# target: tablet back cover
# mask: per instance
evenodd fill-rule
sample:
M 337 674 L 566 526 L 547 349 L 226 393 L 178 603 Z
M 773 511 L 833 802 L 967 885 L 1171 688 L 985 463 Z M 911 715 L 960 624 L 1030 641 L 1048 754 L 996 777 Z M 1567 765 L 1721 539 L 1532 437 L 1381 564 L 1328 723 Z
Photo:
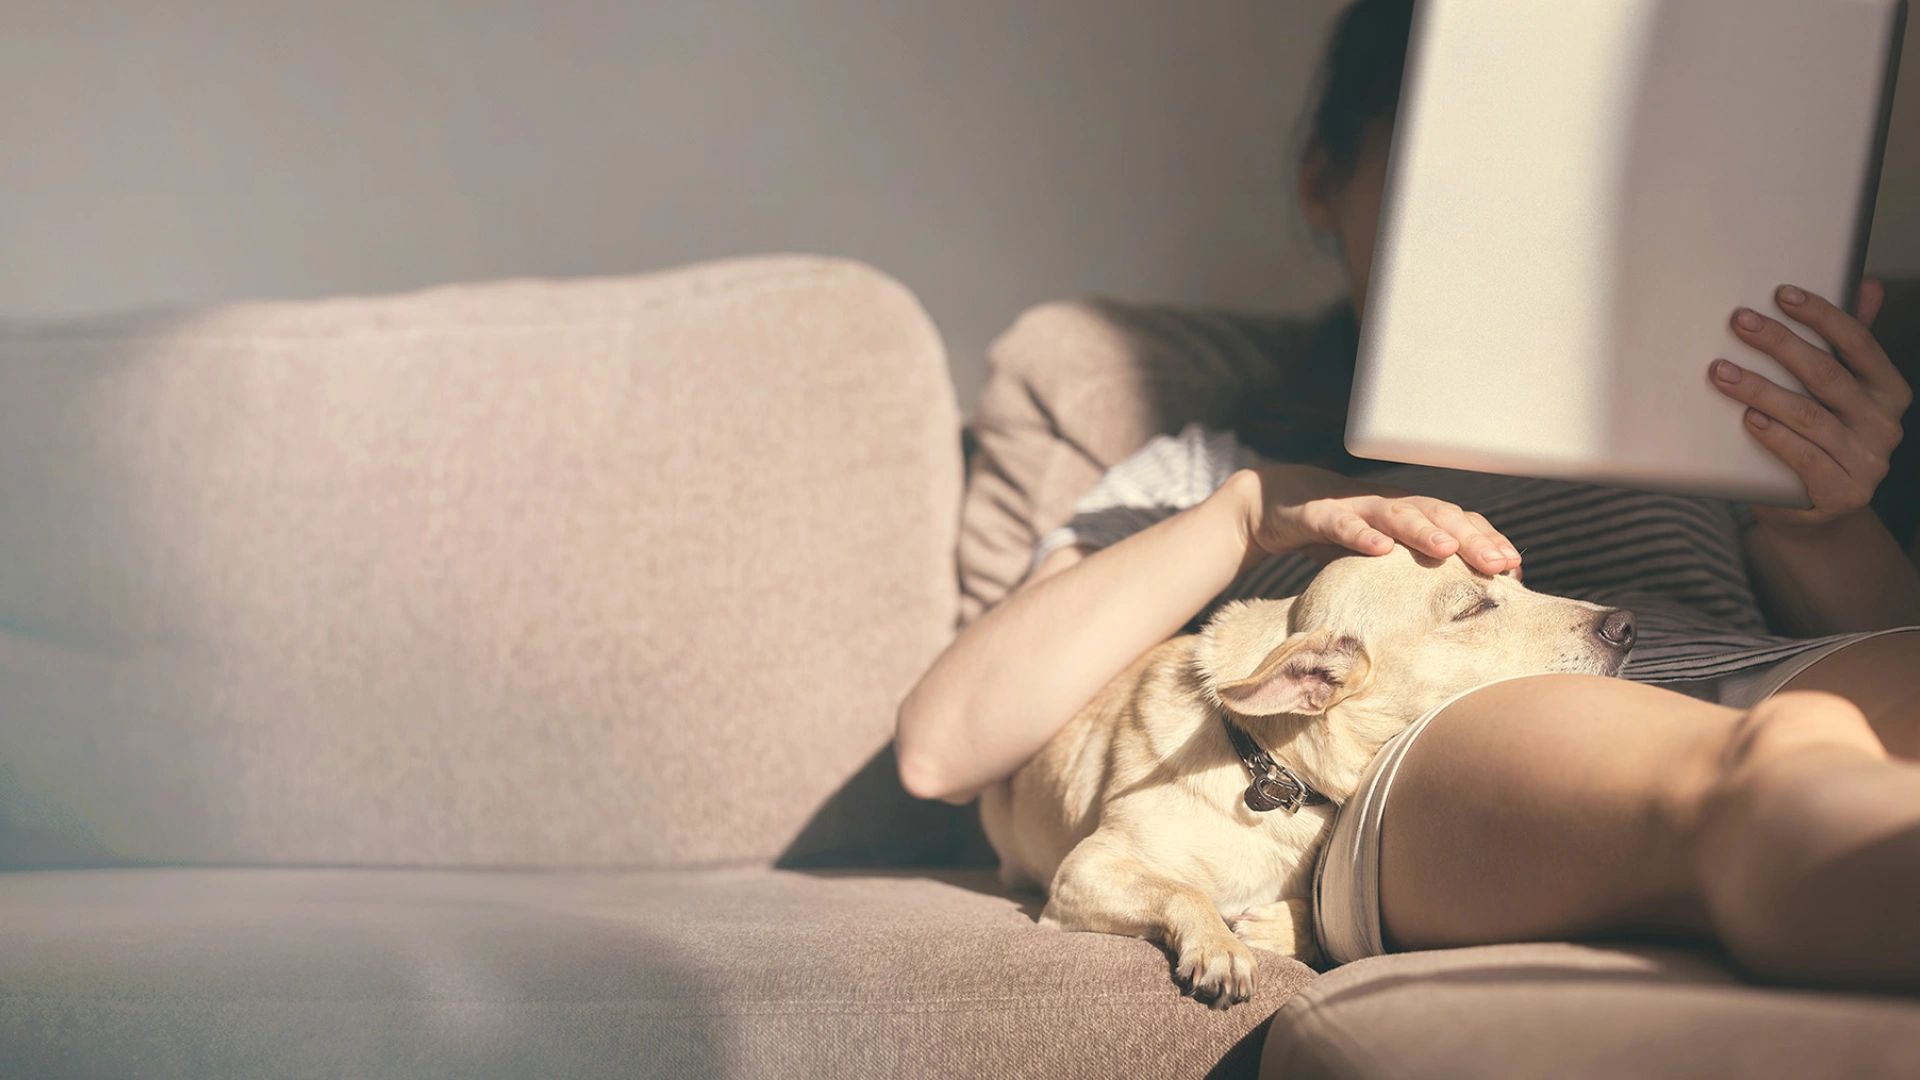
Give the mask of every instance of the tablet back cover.
M 1802 482 L 1743 429 L 1740 406 L 1710 386 L 1707 365 L 1723 356 L 1797 391 L 1802 387 L 1773 360 L 1734 337 L 1728 319 L 1741 304 L 1784 320 L 1772 298 L 1779 284 L 1793 283 L 1851 307 L 1864 258 L 1906 9 L 1902 0 L 1424 0 L 1417 7 L 1383 200 L 1347 433 L 1349 450 L 1360 456 L 1484 471 L 1699 493 L 1789 505 L 1806 505 Z

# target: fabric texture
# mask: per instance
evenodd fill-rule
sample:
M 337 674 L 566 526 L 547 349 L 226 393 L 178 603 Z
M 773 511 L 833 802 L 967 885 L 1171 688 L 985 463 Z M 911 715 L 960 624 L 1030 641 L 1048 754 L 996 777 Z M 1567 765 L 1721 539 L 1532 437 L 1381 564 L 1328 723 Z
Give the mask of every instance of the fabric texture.
M 768 861 L 789 850 L 812 816 L 888 744 L 899 699 L 950 636 L 955 614 L 952 547 L 960 493 L 959 421 L 939 336 L 900 284 L 857 263 L 800 257 L 732 261 L 636 278 L 448 287 L 390 297 L 0 326 L 0 846 L 0 867 L 156 862 L 656 867 Z M 839 819 L 884 832 L 907 801 L 893 784 L 894 800 L 843 810 Z
M 1886 1080 L 1920 1075 L 1920 1002 L 1912 998 L 1767 988 L 1746 984 L 1713 952 L 1645 946 L 1595 947 L 1570 944 L 1525 944 L 1399 954 L 1351 963 L 1321 977 L 1287 1003 L 1273 1019 L 1260 1074 L 1269 1080 L 1379 1080 L 1414 1076 L 1436 1080 L 1533 1080 L 1540 1077 L 1599 1080 L 1722 1077 L 1758 1080 L 1833 1077 Z
M 1076 545 L 1090 551 L 1105 548 L 1207 499 L 1238 470 L 1262 465 L 1264 458 L 1241 444 L 1232 431 L 1213 431 L 1197 423 L 1188 425 L 1176 436 L 1158 436 L 1109 470 L 1075 504 L 1074 513 L 1067 523 L 1045 534 L 1036 546 L 1029 571 L 1036 570 L 1055 551 Z
M 1321 371 L 1312 362 L 1314 341 L 1332 325 L 1326 317 L 1288 318 L 1090 300 L 1046 304 L 1027 311 L 989 350 L 987 379 L 972 429 L 978 443 L 969 474 L 958 543 L 962 622 L 969 621 L 1001 599 L 1024 577 L 1039 539 L 1071 518 L 1075 502 L 1111 467 L 1157 434 L 1171 434 L 1194 420 L 1215 427 L 1233 426 L 1249 399 L 1267 398 L 1276 386 L 1288 385 L 1300 410 L 1276 418 L 1276 427 L 1294 419 L 1302 432 L 1322 408 Z
M 988 872 L 801 873 L 762 869 L 580 873 L 198 868 L 194 869 L 20 872 L 0 876 L 0 1071 L 10 1076 L 194 1078 L 299 1076 L 755 1078 L 1034 1077 L 1253 1077 L 1268 1017 L 1314 974 L 1292 959 L 1260 952 L 1256 999 L 1222 1012 L 1180 996 L 1163 951 L 1139 939 L 1046 930 L 1033 921 L 1038 898 L 1005 895 Z

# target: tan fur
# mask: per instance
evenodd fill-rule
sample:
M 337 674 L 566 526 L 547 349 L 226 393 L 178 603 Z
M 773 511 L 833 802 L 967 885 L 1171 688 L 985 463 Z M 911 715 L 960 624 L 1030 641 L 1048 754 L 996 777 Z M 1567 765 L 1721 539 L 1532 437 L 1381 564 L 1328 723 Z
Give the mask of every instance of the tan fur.
M 1177 637 L 1149 651 L 1109 684 L 1015 775 L 983 792 L 980 811 L 1007 885 L 1048 891 L 1043 925 L 1145 937 L 1170 948 L 1178 978 L 1219 1008 L 1251 996 L 1254 964 L 1249 945 L 1308 959 L 1316 955 L 1309 901 L 1314 858 L 1334 816 L 1330 804 L 1255 814 L 1241 800 L 1250 780 L 1224 730 L 1219 713 L 1229 711 L 1273 757 L 1337 804 L 1351 796 L 1373 753 L 1408 724 L 1456 693 L 1504 676 L 1550 672 L 1617 674 L 1626 650 L 1602 640 L 1597 631 L 1609 608 L 1529 591 L 1513 576 L 1488 577 L 1455 558 L 1435 561 L 1399 548 L 1387 556 L 1335 559 L 1297 599 L 1226 604 L 1200 634 Z

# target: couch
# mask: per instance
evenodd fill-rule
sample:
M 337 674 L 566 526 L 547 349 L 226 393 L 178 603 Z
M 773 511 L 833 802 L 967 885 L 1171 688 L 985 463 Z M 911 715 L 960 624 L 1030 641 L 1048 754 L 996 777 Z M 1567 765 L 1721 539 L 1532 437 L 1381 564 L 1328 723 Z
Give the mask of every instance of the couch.
M 1016 579 L 1018 546 L 1069 509 L 1075 486 L 1155 431 L 1222 415 L 1309 331 L 1307 322 L 1092 303 L 1039 307 L 997 343 L 965 495 L 960 423 L 937 330 L 904 287 L 845 260 L 787 257 L 729 261 L 634 278 L 449 287 L 396 296 L 0 324 L 0 1077 L 1787 1076 L 1920 1074 L 1920 1002 L 1750 986 L 1711 951 L 1657 946 L 1542 944 L 1389 956 L 1325 973 L 1265 955 L 1256 1000 L 1221 1013 L 1179 997 L 1160 949 L 1139 940 L 1040 929 L 1037 898 L 1000 889 L 971 811 L 909 799 L 888 750 L 896 703 L 955 629 Z

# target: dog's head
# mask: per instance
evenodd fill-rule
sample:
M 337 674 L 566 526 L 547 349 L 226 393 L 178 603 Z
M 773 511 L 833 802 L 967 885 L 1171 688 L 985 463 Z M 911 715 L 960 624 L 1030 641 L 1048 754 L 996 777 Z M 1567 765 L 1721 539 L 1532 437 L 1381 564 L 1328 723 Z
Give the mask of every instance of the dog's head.
M 1488 577 L 1456 557 L 1434 560 L 1398 546 L 1389 555 L 1339 557 L 1322 570 L 1300 596 L 1291 600 L 1242 602 L 1225 606 L 1204 630 L 1194 652 L 1199 674 L 1215 704 L 1241 717 L 1325 717 L 1327 749 L 1346 745 L 1361 756 L 1351 769 L 1334 768 L 1335 774 L 1356 773 L 1382 742 L 1454 694 L 1503 677 L 1553 672 L 1616 675 L 1634 641 L 1634 618 L 1626 611 L 1531 591 L 1509 574 Z M 1349 778 L 1313 769 L 1337 789 Z M 1322 791 L 1341 799 L 1352 789 Z

